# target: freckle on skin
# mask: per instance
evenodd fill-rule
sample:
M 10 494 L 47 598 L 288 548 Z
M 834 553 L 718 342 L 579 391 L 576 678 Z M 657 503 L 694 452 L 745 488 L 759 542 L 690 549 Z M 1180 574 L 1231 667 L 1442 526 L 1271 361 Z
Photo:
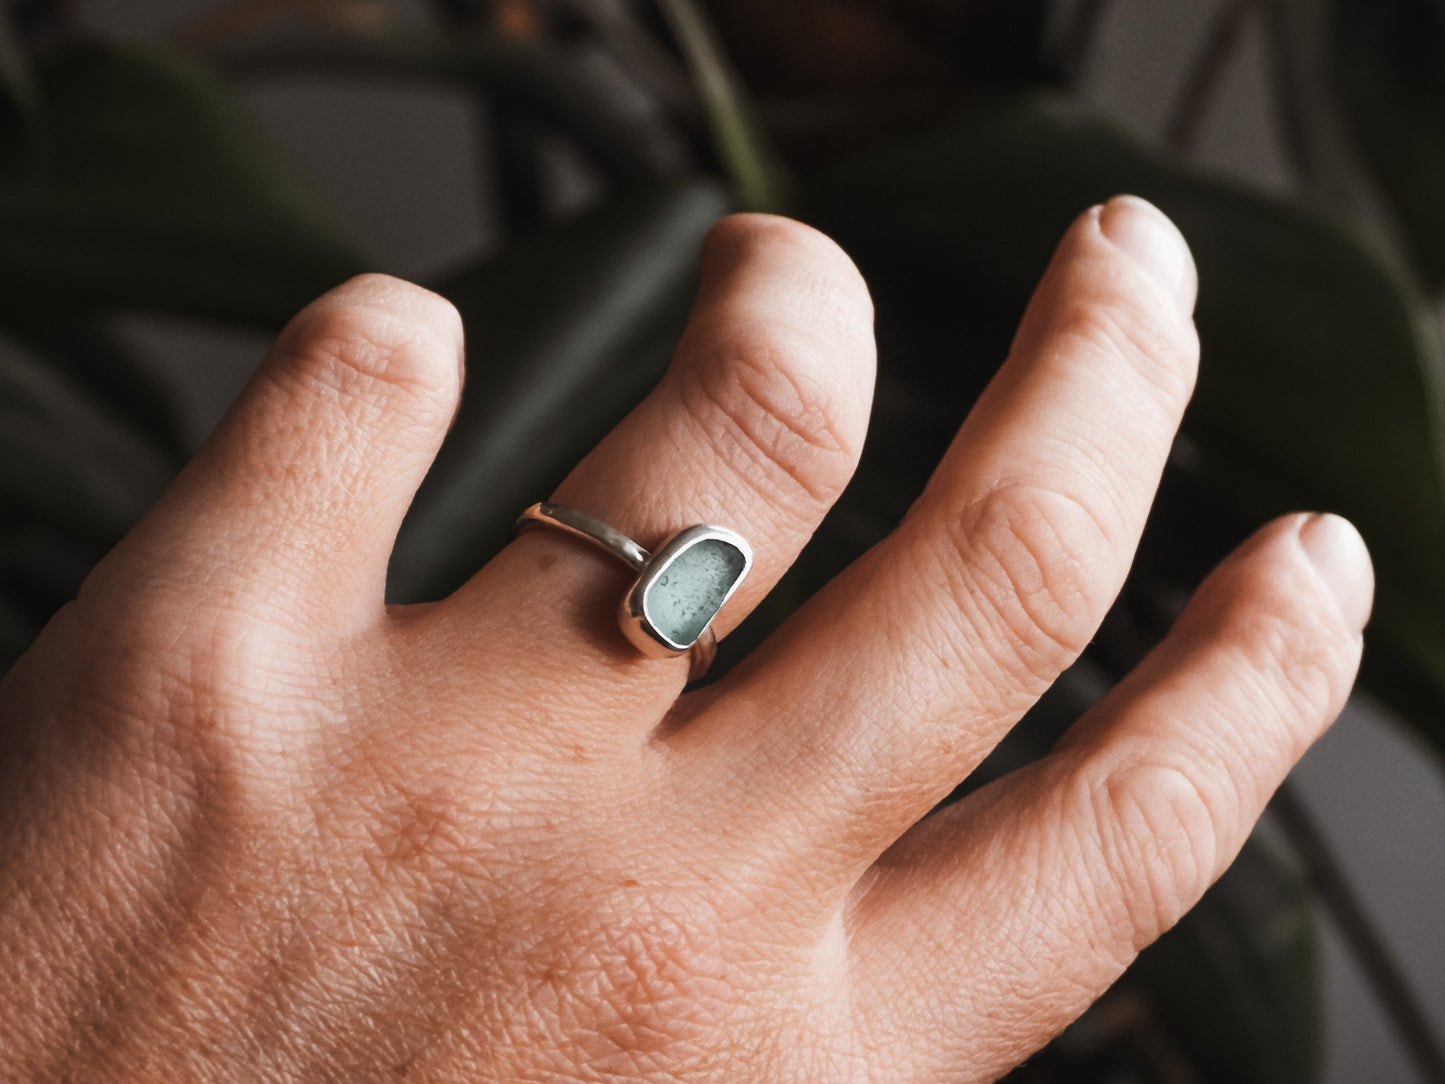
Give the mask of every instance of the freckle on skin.
M 553 567 L 558 562 L 557 554 L 540 554 L 537 564 L 539 571 L 545 571 Z

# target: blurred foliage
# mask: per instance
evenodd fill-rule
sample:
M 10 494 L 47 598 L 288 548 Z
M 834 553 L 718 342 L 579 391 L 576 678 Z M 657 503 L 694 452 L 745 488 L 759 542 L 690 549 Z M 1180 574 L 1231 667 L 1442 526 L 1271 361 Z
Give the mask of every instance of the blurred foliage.
M 0 171 L 18 169 L 33 153 L 33 140 L 37 124 L 37 94 L 28 64 L 8 24 L 0 23 Z
M 814 589 L 894 525 L 1003 356 L 1030 290 L 1066 222 L 1090 203 L 1130 190 L 1161 205 L 1190 237 L 1200 270 L 1201 382 L 1129 582 L 1091 650 L 959 793 L 1034 757 L 1157 639 L 1201 575 L 1264 517 L 1300 506 L 1339 509 L 1359 523 L 1376 557 L 1379 593 L 1364 682 L 1438 749 L 1445 749 L 1445 452 L 1438 294 L 1445 272 L 1445 10 L 1438 0 L 1261 0 L 1223 5 L 1228 18 L 1258 17 L 1268 32 L 1279 116 L 1297 183 L 1289 192 L 1263 192 L 1200 170 L 1181 145 L 1206 106 L 1225 33 L 1212 34 L 1174 110 L 1173 145 L 1128 136 L 1082 105 L 1075 91 L 1107 0 L 437 0 L 431 25 L 417 25 L 378 0 L 236 1 L 159 45 L 95 39 L 73 26 L 70 5 L 33 0 L 0 26 L 0 669 L 8 664 L 179 467 L 186 451 L 166 392 L 114 335 L 116 315 L 136 311 L 267 330 L 367 262 L 326 201 L 246 112 L 243 90 L 259 81 L 296 76 L 443 87 L 466 98 L 490 138 L 487 202 L 505 243 L 431 282 L 461 309 L 475 350 L 457 423 L 401 534 L 390 593 L 401 601 L 445 595 L 502 542 L 516 510 L 546 491 L 664 369 L 694 288 L 693 256 L 709 223 L 731 206 L 789 210 L 835 235 L 860 263 L 877 299 L 880 374 L 870 442 L 856 480 L 782 587 L 724 648 L 720 664 L 740 656 Z M 1318 1071 L 1320 1014 L 1310 878 L 1288 843 L 1255 840 L 1189 918 L 1150 950 L 1103 1001 L 1013 1080 L 1306 1082 Z M 596 198 L 564 214 L 548 201 L 559 139 L 600 178 Z
M 1331 72 L 1337 83 L 1344 116 L 1366 165 L 1379 184 L 1382 193 L 1398 215 L 1406 251 L 1431 290 L 1445 285 L 1445 136 L 1445 6 L 1435 0 L 1333 0 Z
M 933 368 L 954 328 L 929 315 L 967 298 L 969 336 L 986 338 L 951 379 L 968 382 L 944 413 L 956 418 L 994 366 L 1058 237 L 1078 210 L 1122 190 L 1137 192 L 1166 210 L 1190 238 L 1202 282 L 1196 319 L 1207 354 L 1184 435 L 1202 460 L 1195 484 L 1215 488 L 1237 522 L 1222 532 L 1243 531 L 1265 517 L 1305 506 L 1337 509 L 1359 524 L 1377 558 L 1378 595 L 1371 663 L 1391 658 L 1414 679 L 1381 684 L 1379 696 L 1409 712 L 1430 739 L 1445 747 L 1445 652 L 1437 634 L 1445 604 L 1445 501 L 1430 390 L 1442 378 L 1440 346 L 1419 289 L 1345 222 L 1293 201 L 1206 176 L 1129 139 L 1064 99 L 1030 96 L 972 109 L 962 120 L 851 160 L 816 177 L 804 212 L 852 252 L 878 294 L 882 348 Z M 1164 591 L 1197 582 L 1220 553 L 1206 551 L 1184 559 L 1201 524 L 1188 508 L 1175 518 L 1159 510 L 1131 589 L 1142 589 L 1152 576 Z M 917 492 L 929 468 L 905 442 L 891 468 L 904 492 Z M 914 373 L 920 395 L 936 385 L 927 370 Z M 1026 198 L 1027 215 L 999 214 Z
M 11 311 L 60 302 L 70 307 L 114 306 L 272 325 L 294 313 L 294 299 L 324 287 L 360 267 L 360 258 L 316 196 L 235 99 L 204 67 L 169 50 L 120 43 L 76 42 L 46 53 L 34 66 L 34 83 L 43 111 L 42 144 L 29 167 L 0 187 L 0 294 Z

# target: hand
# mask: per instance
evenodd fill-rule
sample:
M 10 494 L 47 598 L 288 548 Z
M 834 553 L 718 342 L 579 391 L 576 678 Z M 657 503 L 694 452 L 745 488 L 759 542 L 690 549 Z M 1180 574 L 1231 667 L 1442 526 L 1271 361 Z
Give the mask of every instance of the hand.
M 1267 526 L 1209 577 L 1163 644 L 1041 761 L 924 820 L 1083 648 L 1121 586 L 1195 375 L 1194 267 L 1176 230 L 1146 203 L 1125 198 L 1083 214 L 1064 239 L 1004 365 L 905 521 L 720 683 L 682 696 L 687 660 L 645 660 L 621 637 L 613 613 L 630 574 L 609 557 L 546 529 L 523 534 L 449 599 L 388 610 L 382 592 L 393 535 L 452 417 L 463 369 L 459 319 L 442 299 L 389 278 L 360 278 L 298 315 L 208 444 L 0 685 L 6 744 L 0 783 L 0 1078 L 45 1081 L 981 1081 L 996 1078 L 1072 1020 L 1225 869 L 1285 772 L 1342 706 L 1356 668 L 1373 582 L 1360 537 L 1337 517 L 1294 516 Z M 573 472 L 553 498 L 617 526 L 646 546 L 695 521 L 732 525 L 753 543 L 756 567 L 715 625 L 725 636 L 780 578 L 851 475 L 864 436 L 873 374 L 870 301 L 851 263 L 821 235 L 781 219 L 739 216 L 716 227 L 703 254 L 703 288 L 673 367 L 658 388 Z

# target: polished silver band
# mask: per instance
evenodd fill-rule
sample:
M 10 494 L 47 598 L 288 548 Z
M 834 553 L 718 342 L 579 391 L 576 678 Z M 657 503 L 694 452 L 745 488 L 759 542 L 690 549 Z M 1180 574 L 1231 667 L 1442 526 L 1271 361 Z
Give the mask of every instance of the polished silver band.
M 700 524 L 679 531 L 653 555 L 617 529 L 575 509 L 542 502 L 525 509 L 515 524 L 514 532 L 544 525 L 580 539 L 620 560 L 639 575 L 619 604 L 618 615 L 621 630 L 639 651 L 653 657 L 690 656 L 689 680 L 696 680 L 705 674 L 716 652 L 716 637 L 711 628 L 711 619 L 733 593 L 751 568 L 752 552 L 744 539 L 726 528 Z
M 513 529 L 518 532 L 532 526 L 541 525 L 553 527 L 588 542 L 621 560 L 636 572 L 640 572 L 650 558 L 650 554 L 627 536 L 599 520 L 575 509 L 543 502 L 539 502 L 523 510 Z

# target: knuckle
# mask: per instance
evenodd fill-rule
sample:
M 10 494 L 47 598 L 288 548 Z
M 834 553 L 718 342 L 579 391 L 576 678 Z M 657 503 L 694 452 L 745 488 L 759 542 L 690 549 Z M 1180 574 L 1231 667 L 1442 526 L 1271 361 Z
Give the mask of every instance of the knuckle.
M 990 640 L 996 659 L 1014 658 L 1027 674 L 1042 683 L 1051 682 L 1087 645 L 1117 591 L 1114 548 L 1104 526 L 1084 503 L 1066 495 L 1032 486 L 1013 485 L 993 491 L 948 522 L 946 566 L 956 569 L 959 612 Z
M 1164 319 L 1134 298 L 1110 292 L 1070 299 L 1059 307 L 1052 330 L 1072 353 L 1086 356 L 1104 354 L 1111 360 L 1122 360 L 1141 378 L 1166 409 L 1177 410 L 1191 397 L 1197 375 L 1199 351 L 1198 337 L 1191 322 L 1172 318 Z
M 712 267 L 730 268 L 764 262 L 780 285 L 785 285 L 796 312 L 829 343 L 871 341 L 873 306 L 867 285 L 855 264 L 835 241 L 812 227 L 784 217 L 745 213 L 720 220 L 710 231 L 704 249 L 704 274 Z
M 81 717 L 104 748 L 119 755 L 137 777 L 179 795 L 194 793 L 208 800 L 244 803 L 248 796 L 269 799 L 289 792 L 287 757 L 294 756 L 298 723 L 307 708 L 288 692 L 303 684 L 309 660 L 293 639 L 247 610 L 238 590 L 158 583 L 153 590 L 110 613 L 95 617 L 85 596 L 78 600 L 79 616 L 96 635 L 88 636 L 76 652 L 84 674 L 70 693 Z
M 256 601 L 228 589 L 229 605 L 218 603 L 201 619 L 191 623 L 172 647 L 171 666 L 165 685 L 182 718 L 200 735 L 211 735 L 217 748 L 231 750 L 245 773 L 265 774 L 268 765 L 284 776 L 302 717 L 321 708 L 313 691 L 327 667 L 294 636 L 262 613 Z
M 1127 940 L 1130 951 L 1136 953 L 1174 925 L 1204 893 L 1215 878 L 1221 849 L 1218 816 L 1234 799 L 1222 790 L 1213 791 L 1205 777 L 1185 766 L 1160 760 L 1138 760 L 1104 770 L 1086 769 L 1075 780 L 1076 794 L 1089 813 L 1081 822 L 1091 824 L 1097 839 L 1095 854 L 1099 867 L 1095 888 L 1101 897 L 1098 904 L 1108 926 Z
M 385 401 L 394 410 L 398 392 L 410 400 L 419 413 L 449 415 L 460 388 L 460 368 L 457 362 L 461 340 L 460 317 L 450 302 L 420 287 L 382 275 L 364 275 L 345 284 L 301 312 L 283 332 L 274 351 L 288 368 L 295 366 L 307 381 L 337 395 L 369 401 Z
M 704 359 L 683 394 L 684 403 L 702 429 L 725 456 L 735 454 L 765 469 L 737 472 L 771 498 L 790 503 L 801 494 L 816 505 L 827 506 L 847 482 L 858 454 L 860 439 L 848 423 L 851 412 L 837 389 L 813 375 L 821 369 L 817 346 L 775 329 L 730 342 L 725 358 Z
M 1351 686 L 1358 649 L 1354 638 L 1336 621 L 1323 620 L 1310 604 L 1312 592 L 1279 577 L 1260 574 L 1244 593 L 1242 605 L 1234 606 L 1228 636 L 1242 657 L 1239 673 L 1252 675 L 1261 703 L 1278 705 L 1286 719 L 1297 720 L 1303 731 L 1298 737 L 1302 745 L 1313 737 L 1321 723 L 1341 708 Z

